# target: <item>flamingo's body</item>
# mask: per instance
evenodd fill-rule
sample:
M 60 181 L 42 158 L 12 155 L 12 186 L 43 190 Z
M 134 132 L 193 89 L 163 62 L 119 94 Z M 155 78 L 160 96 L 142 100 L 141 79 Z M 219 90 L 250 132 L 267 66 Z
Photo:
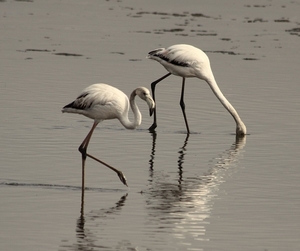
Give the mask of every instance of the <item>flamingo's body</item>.
M 216 96 L 222 104 L 228 111 L 233 117 L 236 123 L 236 133 L 238 136 L 242 136 L 246 134 L 246 127 L 245 125 L 234 108 L 225 97 L 222 93 L 217 84 L 210 66 L 210 62 L 208 56 L 201 50 L 193 46 L 184 44 L 178 44 L 165 48 L 159 48 L 150 52 L 147 57 L 151 59 L 155 60 L 162 64 L 169 73 L 165 75 L 151 84 L 153 98 L 155 101 L 155 87 L 157 83 L 164 79 L 172 74 L 178 76 L 182 77 L 182 85 L 181 98 L 180 103 L 184 117 L 187 130 L 188 134 L 190 132 L 188 124 L 185 113 L 184 94 L 185 78 L 194 77 L 201 79 L 206 81 Z M 153 130 L 157 127 L 156 118 L 156 107 L 154 110 L 154 121 L 152 126 L 148 129 Z
M 87 153 L 87 148 L 93 132 L 96 127 L 101 121 L 111 119 L 118 119 L 125 128 L 130 129 L 135 129 L 141 124 L 142 118 L 141 114 L 135 102 L 135 96 L 137 95 L 142 99 L 148 103 L 151 116 L 155 106 L 155 104 L 148 89 L 144 87 L 139 87 L 132 92 L 129 101 L 127 96 L 123 92 L 116 88 L 106 84 L 93 84 L 82 91 L 82 92 L 73 102 L 63 107 L 62 112 L 81 114 L 94 120 L 94 123 L 90 131 L 79 147 L 79 150 L 82 155 L 82 188 L 84 191 L 84 173 L 86 156 L 87 156 L 105 165 L 117 173 L 121 181 L 126 185 L 127 185 L 126 179 L 122 172 Z M 129 106 L 130 106 L 134 114 L 134 121 L 130 122 L 128 118 Z

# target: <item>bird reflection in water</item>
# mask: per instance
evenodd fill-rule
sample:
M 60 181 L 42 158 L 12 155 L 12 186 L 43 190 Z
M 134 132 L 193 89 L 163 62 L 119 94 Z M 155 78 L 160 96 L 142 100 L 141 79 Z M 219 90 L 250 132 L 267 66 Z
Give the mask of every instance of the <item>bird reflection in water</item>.
M 178 162 L 178 175 L 179 173 L 178 181 L 180 185 L 182 181 L 183 166 L 182 168 L 182 166 L 184 162 L 184 157 L 186 153 L 186 148 L 190 134 L 187 134 L 183 145 L 178 152 L 179 153 Z M 152 137 L 152 145 L 149 163 L 150 165 L 149 169 L 150 173 L 149 176 L 150 174 L 151 179 L 153 179 L 154 163 L 155 154 L 156 150 L 155 151 L 156 144 L 157 134 L 154 130 L 153 132 L 150 132 L 150 133 Z
M 178 159 L 178 184 L 166 180 L 170 177 L 162 174 L 155 175 L 154 164 L 154 159 L 156 140 L 156 134 L 153 138 L 150 163 L 151 179 L 151 187 L 149 192 L 145 193 L 147 208 L 150 212 L 147 222 L 152 225 L 154 230 L 158 225 L 160 230 L 173 235 L 177 243 L 182 245 L 189 244 L 192 248 L 194 243 L 200 241 L 209 241 L 204 237 L 206 232 L 206 225 L 209 224 L 208 219 L 210 217 L 213 207 L 213 201 L 217 197 L 220 186 L 237 166 L 237 161 L 243 157 L 243 149 L 246 144 L 246 137 L 236 137 L 235 142 L 227 149 L 214 158 L 210 162 L 208 170 L 200 175 L 194 175 L 188 176 L 188 171 L 183 172 L 183 166 L 185 155 L 187 153 L 188 135 L 185 140 L 182 147 L 180 147 Z M 184 172 L 187 177 L 183 177 Z M 157 235 L 154 231 L 152 234 Z
M 157 134 L 154 130 L 153 132 L 150 132 L 150 133 L 152 137 L 152 145 L 150 157 L 149 163 L 150 165 L 149 172 L 150 170 L 150 177 L 153 178 L 153 170 L 154 162 L 155 150 L 156 144 Z
M 96 220 L 101 218 L 106 219 L 110 216 L 118 214 L 125 204 L 126 199 L 128 194 L 125 194 L 117 201 L 113 207 L 100 209 L 98 210 L 94 210 L 86 214 L 81 213 L 77 220 L 76 225 L 76 243 L 70 245 L 65 243 L 60 247 L 66 250 L 74 250 L 78 251 L 85 250 L 99 250 L 96 248 L 101 248 L 105 249 L 105 247 L 98 244 L 101 240 L 98 234 L 99 230 L 99 226 L 90 225 L 96 222 L 100 222 Z M 83 210 L 81 207 L 81 212 L 83 212 Z M 85 226 L 88 225 L 88 227 Z
M 183 145 L 180 149 L 178 153 L 179 153 L 178 162 L 178 175 L 179 173 L 178 182 L 180 186 L 182 182 L 183 167 L 182 165 L 184 162 L 184 158 L 189 137 L 189 134 L 187 134 Z

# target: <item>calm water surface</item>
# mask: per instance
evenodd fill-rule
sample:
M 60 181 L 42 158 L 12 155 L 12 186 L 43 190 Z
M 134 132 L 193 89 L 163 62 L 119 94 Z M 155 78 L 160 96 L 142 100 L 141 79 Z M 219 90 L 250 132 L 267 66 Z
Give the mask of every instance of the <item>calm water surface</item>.
M 299 91 L 299 26 L 299 1 L 231 1 L 225 7 L 222 1 L 202 3 L 195 1 L 164 3 L 160 1 L 0 1 L 1 58 L 0 101 L 1 120 L 0 131 L 2 144 L 0 190 L 1 205 L 0 250 L 216 250 L 300 250 L 300 195 L 299 146 L 300 140 Z M 150 134 L 147 129 L 152 122 L 144 102 L 138 101 L 144 121 L 138 130 L 130 131 L 123 129 L 118 121 L 105 121 L 96 129 L 89 147 L 89 152 L 123 171 L 128 180 L 129 187 L 122 186 L 116 174 L 91 160 L 87 161 L 84 209 L 81 204 L 81 157 L 77 149 L 90 128 L 92 121 L 82 116 L 60 113 L 61 107 L 73 100 L 82 89 L 93 83 L 103 82 L 116 86 L 128 94 L 136 87 L 142 85 L 150 88 L 150 83 L 167 72 L 158 63 L 145 59 L 147 52 L 158 47 L 165 47 L 177 43 L 188 43 L 201 48 L 209 55 L 214 73 L 221 89 L 240 114 L 250 133 L 243 139 L 236 141 L 234 121 L 214 96 L 205 82 L 188 78 L 185 97 L 187 114 L 192 134 L 187 138 L 179 104 L 181 79 L 172 75 L 157 86 L 158 127 L 155 134 Z

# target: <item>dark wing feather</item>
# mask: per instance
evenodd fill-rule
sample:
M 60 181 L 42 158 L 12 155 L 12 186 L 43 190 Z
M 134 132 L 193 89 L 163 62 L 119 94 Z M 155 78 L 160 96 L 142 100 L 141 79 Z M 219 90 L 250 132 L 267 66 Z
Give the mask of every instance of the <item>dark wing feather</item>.
M 70 108 L 82 110 L 85 110 L 91 107 L 93 103 L 94 102 L 90 102 L 92 101 L 85 98 L 90 94 L 87 92 L 82 94 L 76 98 L 76 100 L 67 105 L 62 108 Z

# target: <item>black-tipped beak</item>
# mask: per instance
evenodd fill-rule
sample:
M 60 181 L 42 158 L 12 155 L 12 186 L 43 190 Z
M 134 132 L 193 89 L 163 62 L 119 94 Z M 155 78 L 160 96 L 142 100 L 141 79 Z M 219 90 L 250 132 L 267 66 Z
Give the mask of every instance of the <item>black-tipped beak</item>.
M 119 178 L 123 184 L 127 186 L 128 188 L 127 181 L 125 175 L 122 175 L 124 174 L 120 171 L 116 174 L 118 174 Z
M 150 117 L 151 117 L 154 111 L 154 108 L 150 108 L 149 111 Z
M 149 96 L 146 100 L 147 103 L 149 107 L 149 113 L 151 117 L 154 112 L 155 108 L 155 103 L 151 96 L 149 94 Z

